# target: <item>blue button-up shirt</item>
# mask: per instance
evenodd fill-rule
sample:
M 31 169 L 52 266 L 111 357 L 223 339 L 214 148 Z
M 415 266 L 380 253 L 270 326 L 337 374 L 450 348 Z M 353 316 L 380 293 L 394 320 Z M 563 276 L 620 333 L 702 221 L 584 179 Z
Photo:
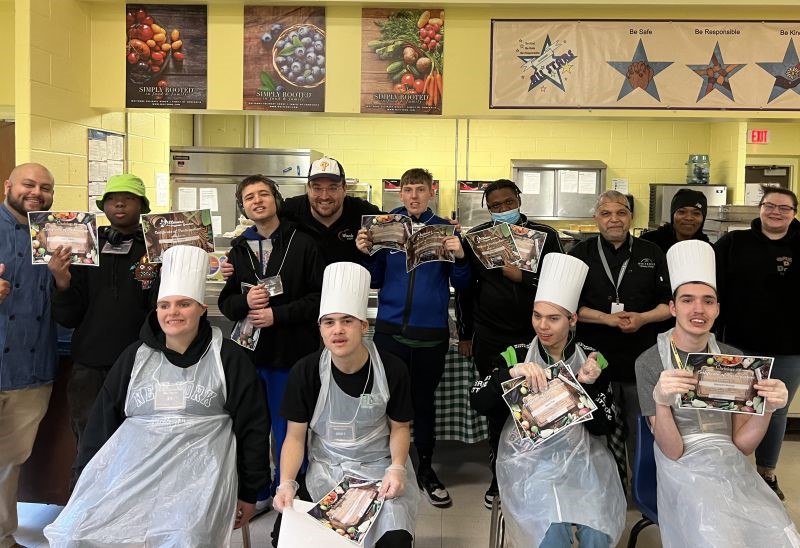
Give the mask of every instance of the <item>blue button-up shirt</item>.
M 51 296 L 54 285 L 52 276 L 46 265 L 32 265 L 32 255 L 29 225 L 20 223 L 4 205 L 0 203 L 0 262 L 6 266 L 2 278 L 10 282 L 12 290 L 0 305 L 0 391 L 14 390 L 51 383 L 55 379 L 57 364 L 56 329 L 51 316 Z

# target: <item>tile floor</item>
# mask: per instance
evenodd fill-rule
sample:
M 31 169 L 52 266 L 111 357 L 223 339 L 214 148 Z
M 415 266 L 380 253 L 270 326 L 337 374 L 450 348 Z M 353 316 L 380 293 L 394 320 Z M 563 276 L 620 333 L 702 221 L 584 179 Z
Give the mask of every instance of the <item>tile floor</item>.
M 487 448 L 485 444 L 467 445 L 455 442 L 444 442 L 439 444 L 437 455 L 439 476 L 449 489 L 454 502 L 453 507 L 446 509 L 438 509 L 425 502 L 421 505 L 417 524 L 415 548 L 482 548 L 488 546 L 490 511 L 483 507 L 483 495 L 490 478 L 485 462 Z M 786 509 L 796 524 L 800 524 L 800 457 L 800 434 L 788 434 L 781 457 L 782 464 L 779 474 L 780 483 L 787 496 Z M 20 526 L 16 538 L 22 544 L 31 548 L 47 548 L 47 543 L 42 533 L 42 528 L 56 518 L 61 507 L 49 505 L 19 504 Z M 271 512 L 257 518 L 251 525 L 251 543 L 254 548 L 267 548 L 275 514 Z M 658 529 L 651 525 L 640 534 L 638 546 L 646 548 L 660 548 Z M 628 526 L 619 546 L 626 546 L 630 529 L 640 516 L 633 506 L 629 506 L 627 517 Z M 232 547 L 239 548 L 242 544 L 241 534 L 234 533 Z

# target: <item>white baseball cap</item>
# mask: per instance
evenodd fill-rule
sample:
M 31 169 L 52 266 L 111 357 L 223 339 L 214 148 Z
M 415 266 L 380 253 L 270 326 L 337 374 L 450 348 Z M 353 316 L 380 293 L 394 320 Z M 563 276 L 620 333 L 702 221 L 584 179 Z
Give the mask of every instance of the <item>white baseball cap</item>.
M 311 164 L 308 177 L 309 182 L 313 180 L 323 178 L 332 180 L 336 182 L 345 181 L 345 171 L 341 165 L 337 160 L 327 157 L 322 157 Z

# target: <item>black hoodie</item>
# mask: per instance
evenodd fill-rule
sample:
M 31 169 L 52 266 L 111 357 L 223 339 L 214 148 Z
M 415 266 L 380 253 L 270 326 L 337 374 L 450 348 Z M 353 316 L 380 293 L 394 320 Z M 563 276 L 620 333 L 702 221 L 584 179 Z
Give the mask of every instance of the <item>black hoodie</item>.
M 270 418 L 264 394 L 255 369 L 242 348 L 228 339 L 222 339 L 221 360 L 227 391 L 224 408 L 232 418 L 232 428 L 237 441 L 238 498 L 246 502 L 255 503 L 259 491 L 267 485 L 268 478 Z M 165 336 L 158 323 L 155 310 L 148 317 L 141 329 L 140 340 L 131 345 L 121 354 L 112 368 L 94 405 L 84 433 L 75 465 L 77 478 L 87 464 L 127 418 L 124 411 L 128 389 L 137 351 L 142 344 L 160 351 L 171 364 L 183 368 L 195 365 L 209 349 L 212 336 L 212 330 L 205 314 L 201 319 L 197 336 L 183 354 L 168 349 L 165 344 Z
M 721 314 L 716 323 L 716 328 L 721 340 L 744 351 L 768 355 L 781 355 L 800 354 L 800 317 L 796 314 L 800 306 L 800 221 L 793 219 L 785 236 L 777 240 L 771 240 L 763 234 L 760 219 L 753 219 L 750 230 L 740 230 L 727 233 L 715 244 L 718 292 Z
M 257 368 L 288 369 L 302 357 L 319 349 L 320 345 L 318 319 L 323 273 L 325 265 L 317 244 L 312 238 L 289 221 L 282 220 L 279 226 L 270 237 L 273 247 L 264 273 L 260 260 L 248 245 L 248 241 L 265 240 L 252 226 L 240 236 L 232 241 L 228 259 L 234 267 L 234 273 L 227 281 L 218 298 L 219 308 L 228 319 L 235 321 L 243 320 L 250 311 L 245 294 L 241 293 L 241 282 L 257 285 L 258 278 L 275 276 L 280 271 L 284 294 L 270 298 L 269 306 L 273 309 L 274 325 L 261 329 L 256 349 L 250 356 Z

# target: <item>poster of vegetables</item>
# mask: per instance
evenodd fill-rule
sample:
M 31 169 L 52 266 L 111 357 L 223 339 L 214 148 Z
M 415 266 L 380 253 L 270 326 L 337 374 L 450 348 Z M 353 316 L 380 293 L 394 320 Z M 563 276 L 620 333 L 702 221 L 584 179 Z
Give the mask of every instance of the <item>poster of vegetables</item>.
M 302 112 L 323 112 L 325 107 L 326 55 L 325 7 L 300 7 L 244 6 L 244 69 L 243 102 L 245 110 L 295 111 Z
M 166 250 L 177 245 L 185 245 L 199 247 L 210 253 L 215 251 L 213 236 L 211 213 L 208 209 L 149 214 L 141 215 L 141 221 L 148 258 L 150 262 L 158 263 L 162 262 L 161 257 Z
M 85 212 L 65 211 L 61 212 L 47 211 L 28 212 L 32 252 L 32 264 L 47 264 L 58 248 L 71 248 L 70 262 L 74 265 L 98 266 L 98 232 L 95 215 Z
M 308 513 L 327 529 L 356 544 L 362 544 L 369 530 L 375 522 L 384 502 L 383 498 L 378 496 L 383 480 L 371 480 L 352 475 L 345 475 L 341 481 L 316 504 Z
M 437 9 L 415 10 L 398 10 L 365 8 L 362 12 L 362 58 L 361 113 L 384 113 L 442 115 L 444 31 L 444 11 Z
M 126 107 L 206 109 L 207 103 L 207 7 L 203 5 L 186 5 L 126 4 Z

